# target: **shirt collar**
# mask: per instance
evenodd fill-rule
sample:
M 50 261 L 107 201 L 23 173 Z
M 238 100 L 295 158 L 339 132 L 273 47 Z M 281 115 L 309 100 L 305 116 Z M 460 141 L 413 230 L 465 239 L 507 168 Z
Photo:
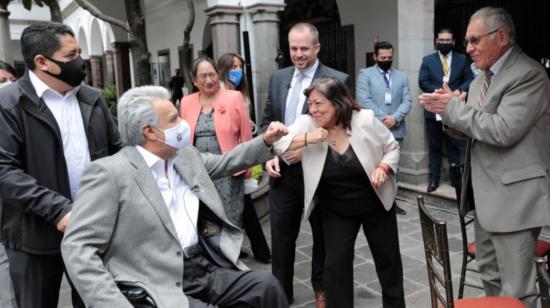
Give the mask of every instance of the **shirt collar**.
M 317 69 L 319 65 L 319 61 L 320 60 L 316 59 L 315 63 L 304 71 L 302 72 L 300 70 L 296 69 L 295 68 L 293 78 L 301 72 L 301 73 L 311 79 L 313 79 L 314 76 Z
M 80 86 L 75 87 L 67 92 L 64 96 L 58 92 L 50 87 L 39 78 L 33 71 L 29 70 L 29 74 L 30 80 L 35 90 L 38 97 L 41 99 L 45 92 L 49 91 L 61 97 L 67 97 L 72 95 L 76 95 L 76 93 L 80 88 Z
M 381 74 L 387 75 L 385 74 L 390 74 L 391 70 L 393 69 L 391 68 L 387 71 L 382 70 L 378 65 L 377 63 L 376 66 Z
M 511 47 L 489 68 L 491 72 L 495 75 L 499 72 L 503 65 L 506 60 L 510 54 L 512 50 L 513 47 Z
M 453 51 L 451 50 L 446 56 L 447 56 L 447 60 L 450 61 L 452 59 L 452 55 Z M 445 57 L 445 55 L 444 55 L 438 50 L 437 52 L 441 60 L 442 59 Z
M 146 149 L 139 145 L 136 145 L 135 147 L 144 159 L 147 165 L 150 169 L 160 171 L 162 172 L 162 167 L 161 170 L 157 169 L 159 165 L 163 167 L 165 165 L 163 164 L 164 160 L 152 153 Z M 169 170 L 172 168 L 175 160 L 175 157 L 173 157 L 168 160 L 168 164 Z M 158 163 L 161 162 L 160 164 Z

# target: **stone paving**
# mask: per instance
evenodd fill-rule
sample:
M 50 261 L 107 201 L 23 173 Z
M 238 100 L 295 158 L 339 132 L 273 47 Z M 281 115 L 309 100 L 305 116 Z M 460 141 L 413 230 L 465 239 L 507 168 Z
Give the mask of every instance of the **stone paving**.
M 398 204 L 408 212 L 405 216 L 398 215 L 399 237 L 404 270 L 404 285 L 407 307 L 414 308 L 423 308 L 430 307 L 430 299 L 424 251 L 417 207 L 415 203 L 405 200 L 397 200 Z M 381 292 L 370 251 L 363 233 L 358 236 L 356 244 L 356 250 L 354 263 L 355 307 L 382 307 L 381 298 Z M 292 307 L 315 307 L 313 299 L 313 291 L 309 280 L 312 242 L 309 223 L 303 223 L 297 242 L 294 287 L 295 300 Z M 455 298 L 458 291 L 458 280 L 462 254 L 460 228 L 457 215 L 448 209 L 433 205 L 427 204 L 435 216 L 447 221 L 452 269 L 454 280 Z M 59 308 L 70 308 L 70 291 L 68 285 L 64 280 L 61 290 Z M 252 268 L 258 270 L 269 271 L 271 266 L 257 262 L 251 256 L 243 260 Z M 465 296 L 470 297 L 480 296 L 481 292 L 475 289 L 466 287 Z M 263 219 L 262 226 L 270 243 L 270 227 L 268 219 Z M 479 278 L 468 272 L 467 279 L 472 282 L 479 283 Z M 249 242 L 246 238 L 242 248 L 250 254 Z

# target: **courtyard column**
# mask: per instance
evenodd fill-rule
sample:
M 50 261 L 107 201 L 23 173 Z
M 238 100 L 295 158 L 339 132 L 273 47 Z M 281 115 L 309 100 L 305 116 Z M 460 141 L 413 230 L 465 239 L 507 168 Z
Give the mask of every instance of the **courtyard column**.
M 129 52 L 130 46 L 130 42 L 113 42 L 114 52 L 115 79 L 117 89 L 117 93 L 119 97 L 127 90 L 131 88 L 130 62 Z
M 10 13 L 7 9 L 0 7 L 0 60 L 4 61 L 13 66 L 13 59 L 11 56 L 11 42 L 9 22 L 9 18 Z
M 270 4 L 258 3 L 247 7 L 247 11 L 251 16 L 254 29 L 255 66 L 254 71 L 256 85 L 256 112 L 259 125 L 263 117 L 263 113 L 268 94 L 269 80 L 271 75 L 278 67 L 276 60 L 279 47 L 279 23 L 278 12 L 284 11 L 284 4 Z
M 216 5 L 205 10 L 206 15 L 210 17 L 210 22 L 212 34 L 213 50 L 213 55 L 215 62 L 222 54 L 229 52 L 240 54 L 240 35 L 239 16 L 243 11 L 241 6 L 221 5 Z
M 398 53 L 399 69 L 405 72 L 408 76 L 411 89 L 412 101 L 412 108 L 406 119 L 407 136 L 405 139 L 401 154 L 399 170 L 399 179 L 400 183 L 416 185 L 425 185 L 428 181 L 429 174 L 428 163 L 428 143 L 422 107 L 419 103 L 418 97 L 421 91 L 418 85 L 418 75 L 423 56 L 433 51 L 434 0 L 398 0 L 398 30 L 399 46 Z M 442 170 L 442 174 L 446 171 Z
M 90 58 L 91 69 L 92 85 L 97 88 L 102 88 L 103 86 L 103 57 L 99 55 L 91 55 Z

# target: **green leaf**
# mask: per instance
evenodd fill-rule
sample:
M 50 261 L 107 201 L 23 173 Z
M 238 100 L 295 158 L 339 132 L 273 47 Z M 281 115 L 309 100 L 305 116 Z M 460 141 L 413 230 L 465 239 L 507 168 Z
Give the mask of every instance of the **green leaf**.
M 33 0 L 23 0 L 23 4 L 24 8 L 30 11 L 32 7 L 32 4 Z
M 35 0 L 35 2 L 39 7 L 43 7 L 44 5 L 44 4 L 43 0 Z

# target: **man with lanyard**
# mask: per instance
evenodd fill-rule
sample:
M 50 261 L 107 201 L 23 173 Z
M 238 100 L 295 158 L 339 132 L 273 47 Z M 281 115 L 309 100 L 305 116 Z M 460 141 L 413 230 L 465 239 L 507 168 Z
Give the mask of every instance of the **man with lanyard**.
M 358 101 L 364 108 L 373 110 L 375 116 L 389 128 L 402 149 L 403 140 L 406 135 L 405 117 L 410 112 L 412 97 L 411 99 L 409 84 L 406 74 L 396 69 L 391 68 L 393 59 L 394 51 L 392 44 L 386 41 L 382 41 L 375 45 L 375 49 L 374 58 L 377 64 L 369 68 L 361 69 L 358 76 L 356 86 L 356 96 Z M 395 205 L 396 214 L 406 215 L 406 211 Z

